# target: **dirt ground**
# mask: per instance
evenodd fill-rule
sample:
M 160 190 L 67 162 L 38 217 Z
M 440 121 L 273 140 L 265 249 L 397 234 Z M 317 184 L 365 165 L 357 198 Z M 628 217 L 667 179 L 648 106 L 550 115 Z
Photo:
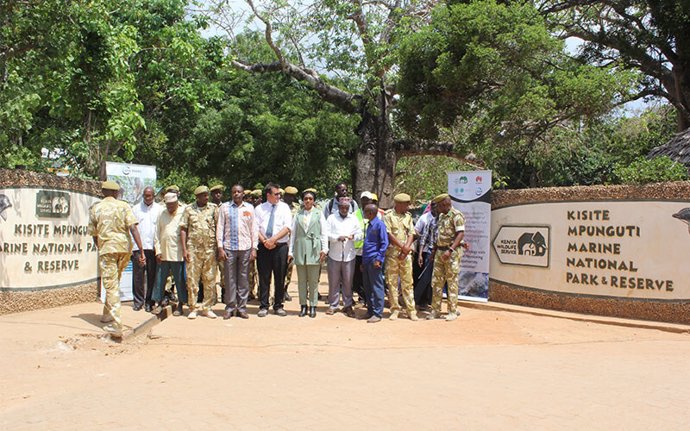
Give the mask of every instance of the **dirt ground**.
M 0 317 L 0 430 L 136 430 L 154 427 L 164 429 L 314 430 L 348 429 L 421 430 L 431 429 L 536 430 L 687 430 L 690 426 L 690 334 L 504 311 L 461 307 L 462 315 L 456 322 L 399 320 L 370 324 L 341 315 L 325 316 L 323 304 L 316 319 L 297 317 L 298 303 L 287 302 L 288 317 L 256 317 L 256 303 L 251 304 L 249 320 L 167 318 L 146 334 L 118 344 L 100 336 L 100 307 L 97 302 Z M 124 323 L 135 326 L 151 316 L 124 305 Z

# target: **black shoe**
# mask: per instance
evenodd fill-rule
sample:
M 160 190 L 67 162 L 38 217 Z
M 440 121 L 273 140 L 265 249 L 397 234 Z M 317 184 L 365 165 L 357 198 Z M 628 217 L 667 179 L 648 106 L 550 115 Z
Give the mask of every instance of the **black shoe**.
M 315 318 L 316 316 L 316 307 L 314 306 L 310 306 L 309 309 L 309 317 L 311 318 Z
M 183 308 L 183 304 L 182 303 L 178 303 L 174 312 L 173 311 L 173 316 L 184 316 Z
M 305 305 L 301 305 L 300 314 L 299 312 L 299 317 L 302 317 L 306 316 L 307 312 L 307 306 Z
M 152 305 L 147 303 L 147 304 L 144 305 L 144 308 L 145 312 L 151 312 L 152 310 Z
M 142 305 L 137 304 L 132 307 L 133 311 L 140 311 L 142 309 Z
M 287 291 L 287 289 L 284 294 L 284 301 L 288 302 L 292 301 L 292 298 Z

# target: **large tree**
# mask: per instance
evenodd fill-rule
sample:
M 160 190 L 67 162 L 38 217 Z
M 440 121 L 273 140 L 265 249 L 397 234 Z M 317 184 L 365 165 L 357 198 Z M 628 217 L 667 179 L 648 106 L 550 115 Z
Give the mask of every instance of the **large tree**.
M 0 2 L 0 145 L 3 155 L 21 153 L 34 160 L 44 147 L 67 160 L 73 173 L 104 178 L 106 160 L 131 160 L 138 145 L 164 145 L 168 138 L 161 131 L 163 122 L 179 123 L 191 112 L 199 111 L 204 102 L 214 97 L 214 86 L 205 78 L 217 63 L 213 61 L 213 41 L 206 41 L 198 32 L 203 23 L 186 19 L 186 0 L 74 0 L 43 0 L 45 1 Z M 0 164 L 10 165 L 22 159 L 0 156 Z M 218 45 L 216 50 L 222 55 L 222 47 Z
M 237 68 L 253 73 L 281 73 L 299 81 L 342 112 L 359 116 L 359 123 L 355 131 L 360 141 L 353 155 L 354 193 L 367 189 L 378 193 L 384 206 L 390 204 L 393 192 L 394 171 L 397 158 L 409 152 L 452 152 L 452 145 L 400 139 L 394 132 L 391 117 L 396 89 L 392 78 L 395 66 L 394 52 L 401 35 L 414 30 L 426 21 L 435 1 L 415 1 L 387 0 L 369 2 L 363 1 L 323 0 L 265 1 L 246 0 L 251 21 L 263 31 L 266 43 L 274 53 L 272 61 L 253 62 L 235 50 L 233 63 Z M 205 3 L 212 6 L 206 11 L 219 27 L 225 30 L 231 40 L 239 32 L 238 26 L 246 23 L 227 0 L 212 0 Z
M 591 62 L 605 66 L 612 63 L 619 63 L 630 69 L 639 71 L 645 75 L 636 98 L 655 97 L 668 100 L 677 110 L 679 131 L 690 127 L 690 36 L 690 2 L 686 0 L 539 0 L 538 4 L 541 11 L 552 25 L 566 37 L 578 38 L 584 42 L 581 51 L 582 57 Z
M 0 30 L 0 143 L 6 150 L 31 148 L 34 154 L 39 154 L 42 147 L 62 149 L 60 154 L 68 153 L 81 158 L 81 165 L 92 174 L 99 172 L 100 163 L 107 155 L 123 150 L 131 153 L 135 141 L 134 134 L 144 124 L 141 115 L 142 107 L 135 90 L 135 76 L 129 65 L 129 58 L 139 49 L 135 39 L 136 29 L 127 23 L 113 19 L 113 1 L 102 0 L 66 2 L 55 0 L 2 3 L 0 16 L 3 21 Z
M 404 38 L 400 50 L 400 70 L 399 89 L 401 93 L 400 118 L 406 129 L 427 138 L 433 138 L 448 130 L 455 130 L 458 150 L 475 153 L 492 168 L 503 167 L 501 174 L 511 176 L 509 185 L 516 187 L 536 187 L 544 184 L 541 174 L 545 167 L 544 162 L 559 144 L 561 134 L 554 129 L 580 129 L 590 120 L 606 113 L 616 104 L 628 97 L 628 90 L 635 79 L 635 75 L 612 67 L 597 68 L 568 57 L 562 41 L 553 37 L 539 12 L 529 3 L 483 0 L 440 5 L 435 10 L 430 24 L 418 32 Z M 514 160 L 514 166 L 506 166 L 506 160 Z

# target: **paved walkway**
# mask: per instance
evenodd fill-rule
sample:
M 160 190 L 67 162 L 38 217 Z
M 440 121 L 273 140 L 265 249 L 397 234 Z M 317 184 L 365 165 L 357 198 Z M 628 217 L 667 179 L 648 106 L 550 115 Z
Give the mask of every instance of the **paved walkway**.
M 322 305 L 317 319 L 297 318 L 298 303 L 287 302 L 288 317 L 257 318 L 252 304 L 250 320 L 218 320 L 171 317 L 152 328 L 151 332 L 119 344 L 100 337 L 99 303 L 84 304 L 0 317 L 0 430 L 72 430 L 77 429 L 134 430 L 157 427 L 172 430 L 197 428 L 255 430 L 372 429 L 557 430 L 687 430 L 690 425 L 690 371 L 690 334 L 621 326 L 568 318 L 568 314 L 554 313 L 554 317 L 521 313 L 510 307 L 485 309 L 461 307 L 462 315 L 455 323 L 400 320 L 369 324 L 340 315 L 326 316 Z M 132 327 L 145 322 L 151 315 L 124 305 L 124 322 Z M 685 328 L 669 324 L 676 332 Z

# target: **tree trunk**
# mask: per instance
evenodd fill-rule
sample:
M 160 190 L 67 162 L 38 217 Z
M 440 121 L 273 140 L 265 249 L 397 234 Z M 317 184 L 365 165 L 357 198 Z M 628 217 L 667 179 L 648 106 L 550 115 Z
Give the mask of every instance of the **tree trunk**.
M 686 67 L 678 65 L 673 67 L 673 72 L 675 84 L 675 96 L 677 100 L 676 108 L 678 117 L 678 132 L 681 132 L 690 127 L 690 65 Z
M 386 110 L 382 109 L 383 114 L 375 115 L 367 111 L 362 113 L 362 120 L 356 132 L 360 138 L 361 142 L 355 156 L 353 195 L 357 200 L 363 191 L 369 191 L 377 194 L 379 198 L 379 205 L 383 208 L 390 208 L 393 203 L 392 199 L 394 191 L 395 167 L 397 160 L 390 124 L 385 115 Z

